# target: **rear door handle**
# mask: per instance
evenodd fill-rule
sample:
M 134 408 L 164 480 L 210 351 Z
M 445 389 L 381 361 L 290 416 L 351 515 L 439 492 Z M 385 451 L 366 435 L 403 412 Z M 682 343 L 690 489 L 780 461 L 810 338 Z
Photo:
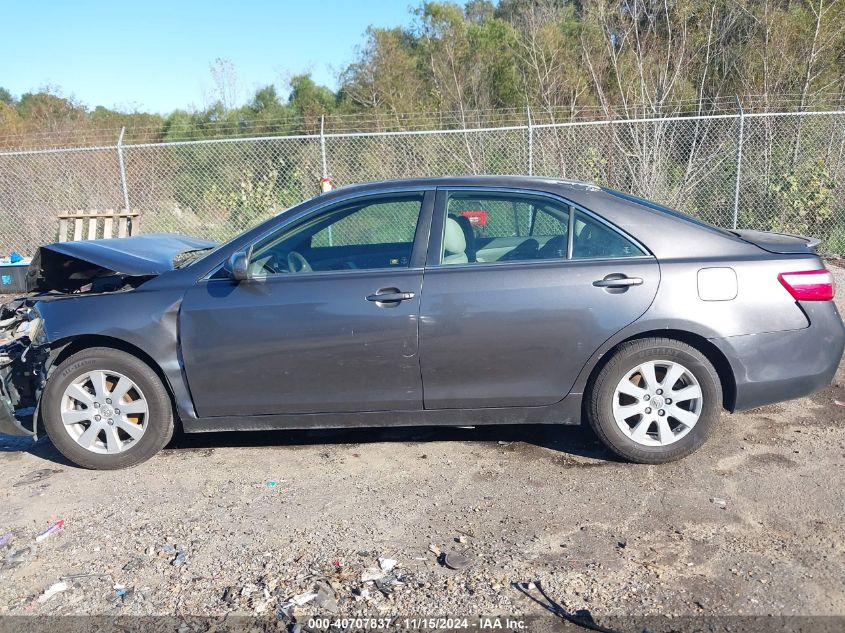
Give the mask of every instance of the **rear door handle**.
M 397 303 L 406 300 L 412 299 L 416 296 L 414 292 L 402 292 L 395 289 L 383 289 L 374 294 L 369 295 L 365 298 L 369 301 L 379 303 Z
M 629 277 L 618 274 L 611 274 L 600 280 L 594 281 L 592 285 L 596 287 L 609 288 L 626 288 L 632 286 L 643 285 L 643 278 Z

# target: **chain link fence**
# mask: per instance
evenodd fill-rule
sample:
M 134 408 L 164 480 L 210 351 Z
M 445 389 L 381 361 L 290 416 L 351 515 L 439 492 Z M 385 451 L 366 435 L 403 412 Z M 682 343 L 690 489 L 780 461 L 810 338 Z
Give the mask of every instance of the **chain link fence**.
M 482 174 L 528 174 L 586 180 L 643 196 L 721 226 L 797 233 L 819 237 L 826 254 L 845 254 L 845 112 L 790 112 L 582 122 L 436 131 L 343 133 L 132 144 L 78 148 L 0 152 L 0 255 L 15 251 L 31 255 L 39 245 L 57 240 L 60 213 L 131 209 L 139 213 L 133 232 L 179 232 L 223 240 L 319 192 L 319 178 L 329 174 L 337 184 L 423 176 Z

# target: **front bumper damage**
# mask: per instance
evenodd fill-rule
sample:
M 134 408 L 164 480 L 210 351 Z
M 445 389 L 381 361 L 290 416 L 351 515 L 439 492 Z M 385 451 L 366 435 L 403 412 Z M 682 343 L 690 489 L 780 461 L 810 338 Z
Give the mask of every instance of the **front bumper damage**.
M 43 321 L 37 309 L 37 301 L 22 297 L 0 307 L 0 433 L 19 436 L 36 436 L 38 405 L 47 378 L 47 367 L 50 350 L 43 339 Z
M 44 319 L 39 309 L 51 301 L 81 296 L 130 292 L 164 272 L 171 271 L 216 246 L 213 242 L 185 236 L 165 234 L 146 234 L 128 238 L 66 242 L 42 246 L 34 256 L 27 273 L 27 289 L 30 294 L 0 306 L 0 433 L 22 436 L 35 436 L 37 432 L 39 402 L 50 370 L 63 346 L 48 340 Z

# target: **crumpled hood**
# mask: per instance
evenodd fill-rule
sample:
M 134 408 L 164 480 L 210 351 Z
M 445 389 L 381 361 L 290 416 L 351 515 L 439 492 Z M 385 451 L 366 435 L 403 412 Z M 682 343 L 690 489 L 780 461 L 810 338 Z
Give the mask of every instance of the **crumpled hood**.
M 173 268 L 173 260 L 178 254 L 188 251 L 216 246 L 215 242 L 193 237 L 171 234 L 146 234 L 124 238 L 52 243 L 41 247 L 40 251 L 47 251 L 71 257 L 120 274 L 135 276 L 157 275 Z

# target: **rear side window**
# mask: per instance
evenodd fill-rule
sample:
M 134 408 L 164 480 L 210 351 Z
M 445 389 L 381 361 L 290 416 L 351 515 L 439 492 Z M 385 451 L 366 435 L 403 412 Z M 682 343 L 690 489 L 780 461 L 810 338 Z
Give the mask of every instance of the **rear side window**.
M 453 192 L 448 198 L 441 263 L 448 264 L 481 263 L 566 258 L 570 206 L 545 197 L 504 194 L 493 194 L 481 195 L 475 192 Z
M 518 194 L 456 191 L 449 194 L 441 252 L 441 263 L 448 265 L 557 259 L 589 259 L 633 257 L 647 255 L 642 249 L 615 229 L 590 215 L 564 202 L 546 197 Z

